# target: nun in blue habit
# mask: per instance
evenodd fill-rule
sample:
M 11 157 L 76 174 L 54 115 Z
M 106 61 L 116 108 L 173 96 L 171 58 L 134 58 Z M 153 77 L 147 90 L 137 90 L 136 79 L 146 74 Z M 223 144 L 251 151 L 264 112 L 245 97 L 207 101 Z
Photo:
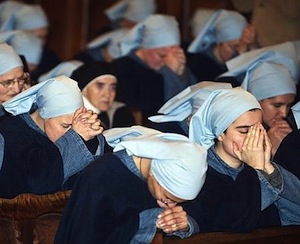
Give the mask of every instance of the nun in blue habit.
M 289 119 L 292 119 L 294 124 L 296 124 L 296 130 L 294 130 L 285 137 L 280 144 L 278 148 L 274 157 L 274 161 L 279 164 L 294 174 L 300 179 L 300 151 L 299 153 L 300 141 L 300 102 L 298 102 L 293 106 L 291 107 L 292 115 Z
M 201 27 L 193 40 L 188 47 L 187 52 L 187 64 L 196 77 L 198 81 L 207 80 L 215 80 L 217 76 L 227 71 L 225 63 L 228 60 L 238 55 L 243 51 L 242 49 L 241 40 L 243 35 L 243 31 L 247 28 L 247 21 L 239 12 L 221 9 L 213 11 L 215 13 L 210 13 L 207 21 L 207 14 L 203 17 L 207 22 L 204 26 L 202 18 L 196 18 L 195 21 L 201 22 Z M 238 84 L 233 83 L 232 86 L 237 86 Z
M 194 85 L 188 87 L 167 101 L 159 110 L 157 115 L 151 116 L 149 118 L 148 127 L 156 129 L 163 132 L 172 132 L 182 134 L 188 136 L 189 132 L 189 123 L 192 116 L 198 109 L 204 100 L 213 90 L 222 89 L 232 88 L 230 83 L 223 82 L 207 81 L 202 81 L 204 82 L 199 82 Z
M 47 194 L 62 190 L 70 189 L 72 180 L 72 176 L 76 177 L 78 173 L 90 163 L 98 155 L 102 153 L 102 143 L 105 139 L 101 135 L 102 129 L 96 115 L 84 110 L 82 95 L 75 81 L 64 76 L 60 76 L 35 85 L 11 99 L 2 104 L 5 110 L 14 115 L 3 121 L 0 125 L 0 197 L 7 198 L 12 198 L 22 193 Z
M 269 159 L 271 147 L 265 136 L 265 146 L 263 146 L 263 138 L 257 133 L 263 129 L 261 123 L 261 107 L 253 95 L 241 88 L 231 88 L 233 89 L 214 90 L 208 97 L 193 116 L 190 123 L 189 138 L 208 149 L 207 163 L 208 167 L 205 184 L 195 200 L 183 204 L 184 210 L 199 224 L 199 232 L 225 231 L 234 232 L 248 232 L 257 228 L 300 224 L 299 212 L 300 202 L 299 192 L 300 182 L 295 175 Z M 239 150 L 245 145 L 242 152 L 249 155 L 259 154 L 267 156 L 265 162 L 261 165 L 261 161 L 256 158 L 255 163 L 251 162 L 251 157 L 240 157 Z M 261 150 L 247 151 L 251 143 L 251 138 L 256 138 L 260 143 Z
M 5 83 L 8 84 L 4 79 L 7 75 L 15 77 L 15 76 L 19 76 L 19 74 L 23 74 L 24 76 L 24 69 L 22 60 L 16 51 L 9 45 L 5 43 L 0 43 L 0 76 L 4 78 L 1 79 L 0 96 L 0 121 L 5 118 L 9 116 L 9 115 L 3 108 L 2 103 L 6 101 L 21 92 L 23 85 L 19 84 L 19 82 L 15 82 L 14 84 L 7 87 L 6 87 Z
M 161 132 L 141 126 L 135 126 L 126 128 L 115 128 L 105 131 L 104 135 L 107 141 L 114 149 L 113 154 L 106 154 L 100 157 L 84 170 L 72 192 L 71 196 L 65 209 L 55 239 L 55 243 L 151 243 L 156 233 L 158 227 L 169 234 L 179 236 L 184 239 L 194 233 L 193 225 L 187 216 L 182 216 L 176 211 L 183 212 L 182 208 L 178 206 L 179 202 L 188 201 L 195 198 L 203 186 L 207 167 L 206 160 L 206 150 L 195 143 L 190 142 L 188 138 L 178 134 Z M 171 220 L 166 221 L 166 226 L 162 226 L 161 214 L 172 210 Z
M 180 37 L 178 24 L 173 16 L 155 14 L 150 16 L 145 20 L 134 27 L 121 39 L 119 43 L 123 57 L 112 60 L 115 67 L 117 76 L 123 96 L 123 100 L 128 106 L 138 109 L 143 113 L 144 121 L 146 121 L 148 116 L 154 115 L 163 104 L 170 98 L 189 86 L 197 82 L 195 78 L 185 64 L 185 56 L 182 49 L 179 47 L 180 43 Z M 172 67 L 168 64 L 167 57 L 172 59 L 176 67 Z

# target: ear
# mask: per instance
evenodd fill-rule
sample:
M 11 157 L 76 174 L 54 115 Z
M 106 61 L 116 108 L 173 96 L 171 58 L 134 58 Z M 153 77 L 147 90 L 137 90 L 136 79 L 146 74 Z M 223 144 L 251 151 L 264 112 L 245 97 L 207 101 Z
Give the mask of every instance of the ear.
M 217 137 L 217 140 L 222 142 L 224 139 L 225 134 L 223 133 Z

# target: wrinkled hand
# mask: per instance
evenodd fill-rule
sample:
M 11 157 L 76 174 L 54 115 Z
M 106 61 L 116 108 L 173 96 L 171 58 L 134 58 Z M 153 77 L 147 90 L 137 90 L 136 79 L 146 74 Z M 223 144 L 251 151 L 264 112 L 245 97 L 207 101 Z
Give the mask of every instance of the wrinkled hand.
M 164 61 L 167 66 L 178 75 L 182 75 L 184 71 L 186 62 L 186 58 L 184 52 L 181 48 L 177 46 L 174 46 L 169 48 L 167 53 L 165 57 L 164 56 Z
M 85 108 L 79 108 L 81 109 L 77 109 L 73 117 L 72 128 L 75 132 L 76 132 L 86 141 L 93 139 L 96 136 L 102 133 L 103 131 L 103 127 L 101 126 L 101 122 L 98 118 L 98 115 L 92 111 Z
M 287 122 L 287 121 L 281 119 L 277 120 L 279 119 L 275 120 L 274 121 L 269 129 L 267 133 L 270 139 L 272 146 L 272 156 L 274 156 L 278 148 L 282 141 L 292 130 L 292 129 L 288 123 Z
M 186 231 L 188 226 L 188 221 L 186 212 L 183 210 L 182 206 L 177 206 L 170 208 L 166 208 L 158 217 L 156 224 L 157 228 L 161 229 L 163 232 L 167 233 L 171 233 L 175 231 Z
M 267 172 L 272 171 L 272 167 L 270 162 L 271 156 L 271 151 L 272 147 L 269 139 L 266 132 L 261 123 L 257 123 L 250 127 L 241 149 L 238 148 L 236 144 L 233 144 L 233 151 L 238 158 L 240 160 L 244 162 L 250 166 L 255 169 L 263 170 Z

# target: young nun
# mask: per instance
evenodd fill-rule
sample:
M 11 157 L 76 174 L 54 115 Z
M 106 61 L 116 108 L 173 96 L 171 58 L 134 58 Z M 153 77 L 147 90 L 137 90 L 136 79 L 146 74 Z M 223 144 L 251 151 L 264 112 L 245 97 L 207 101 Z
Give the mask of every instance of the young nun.
M 293 125 L 288 123 L 288 116 L 290 112 L 290 108 L 294 103 L 296 96 L 296 82 L 299 78 L 298 63 L 295 46 L 290 42 L 285 43 L 260 50 L 257 50 L 247 53 L 241 55 L 234 60 L 228 62 L 229 70 L 224 76 L 236 76 L 241 82 L 241 86 L 255 96 L 262 108 L 263 112 L 263 124 L 266 129 L 272 145 L 272 157 L 274 155 L 283 138 L 292 131 Z
M 68 181 L 73 175 L 74 177 L 102 152 L 102 146 L 104 139 L 101 135 L 103 129 L 101 126 L 96 114 L 83 108 L 83 102 L 81 93 L 75 81 L 64 76 L 59 76 L 36 85 L 21 93 L 10 100 L 3 103 L 4 108 L 10 113 L 14 115 L 3 121 L 0 125 L 0 196 L 3 198 L 12 198 L 19 194 L 23 193 L 46 194 L 71 187 Z
M 300 198 L 299 194 L 300 181 L 293 174 L 271 161 L 271 146 L 267 134 L 262 125 L 262 113 L 260 105 L 253 95 L 241 88 L 232 88 L 213 91 L 193 116 L 191 120 L 189 134 L 190 139 L 198 143 L 208 149 L 208 169 L 205 183 L 200 193 L 195 200 L 183 204 L 184 210 L 197 221 L 199 232 L 223 231 L 238 232 L 251 231 L 256 228 L 261 227 L 292 225 L 300 225 Z
M 206 161 L 206 150 L 201 146 L 191 142 L 187 137 L 177 134 L 165 133 L 139 126 L 128 128 L 114 128 L 104 132 L 107 142 L 114 147 L 114 153 L 105 155 L 99 158 L 82 173 L 73 191 L 63 214 L 54 243 L 150 243 L 155 235 L 158 228 L 167 233 L 177 235 L 182 238 L 190 236 L 195 229 L 189 228 L 188 218 L 182 208 L 176 205 L 181 202 L 190 200 L 196 197 L 204 183 L 207 166 Z M 162 212 L 165 218 L 161 216 Z

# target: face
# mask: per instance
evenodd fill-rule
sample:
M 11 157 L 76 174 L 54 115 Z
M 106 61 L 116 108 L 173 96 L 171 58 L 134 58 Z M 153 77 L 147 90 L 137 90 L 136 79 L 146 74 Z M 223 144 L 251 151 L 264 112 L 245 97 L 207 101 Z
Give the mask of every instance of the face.
M 115 99 L 116 95 L 116 91 L 117 81 L 115 77 L 111 75 L 102 75 L 104 76 L 100 76 L 91 82 L 91 84 L 86 87 L 83 92 L 86 97 L 90 102 L 90 103 L 101 111 L 106 111 L 110 109 Z
M 286 118 L 295 99 L 295 95 L 293 94 L 284 94 L 286 95 L 281 95 L 266 99 L 260 101 L 260 104 L 263 110 L 263 119 L 264 123 L 271 127 L 272 123 L 276 120 L 280 119 L 284 119 Z
M 225 62 L 239 55 L 240 42 L 239 39 L 235 39 L 237 40 L 232 40 L 218 44 L 217 49 L 218 47 L 218 51 L 221 61 Z
M 24 84 L 27 80 L 28 78 L 28 74 L 24 74 L 23 69 L 23 67 L 18 67 L 9 71 L 4 74 L 0 75 L 0 102 L 4 102 L 18 94 L 22 91 Z
M 43 27 L 39 28 L 29 31 L 36 36 L 41 39 L 42 43 L 45 44 L 47 38 L 48 32 L 48 28 L 46 27 Z
M 249 129 L 249 127 L 253 125 L 258 122 L 262 122 L 262 111 L 258 109 L 256 110 L 246 112 L 239 117 L 229 126 L 225 132 L 218 136 L 216 146 L 216 150 L 218 155 L 226 162 L 232 166 L 237 165 L 235 166 L 240 166 L 240 161 L 235 155 L 233 151 L 233 144 L 235 144 L 240 151 L 242 146 Z
M 140 56 L 145 63 L 149 65 L 151 69 L 156 70 L 156 71 L 162 68 L 163 65 L 165 65 L 165 61 L 164 60 L 169 50 L 169 47 L 163 47 L 161 48 L 144 49 L 140 49 L 140 50 L 142 53 L 142 55 Z
M 174 207 L 179 203 L 184 202 L 185 200 L 178 198 L 174 196 L 164 189 L 157 181 L 151 173 L 150 172 L 148 179 L 148 184 L 149 190 L 152 195 L 157 201 L 158 205 L 162 208 L 170 208 Z
M 73 116 L 74 115 L 73 113 L 71 114 L 65 115 L 52 118 L 45 119 L 44 124 L 44 130 L 49 139 L 53 142 L 54 142 L 67 132 L 66 131 L 70 129 L 71 128 Z

